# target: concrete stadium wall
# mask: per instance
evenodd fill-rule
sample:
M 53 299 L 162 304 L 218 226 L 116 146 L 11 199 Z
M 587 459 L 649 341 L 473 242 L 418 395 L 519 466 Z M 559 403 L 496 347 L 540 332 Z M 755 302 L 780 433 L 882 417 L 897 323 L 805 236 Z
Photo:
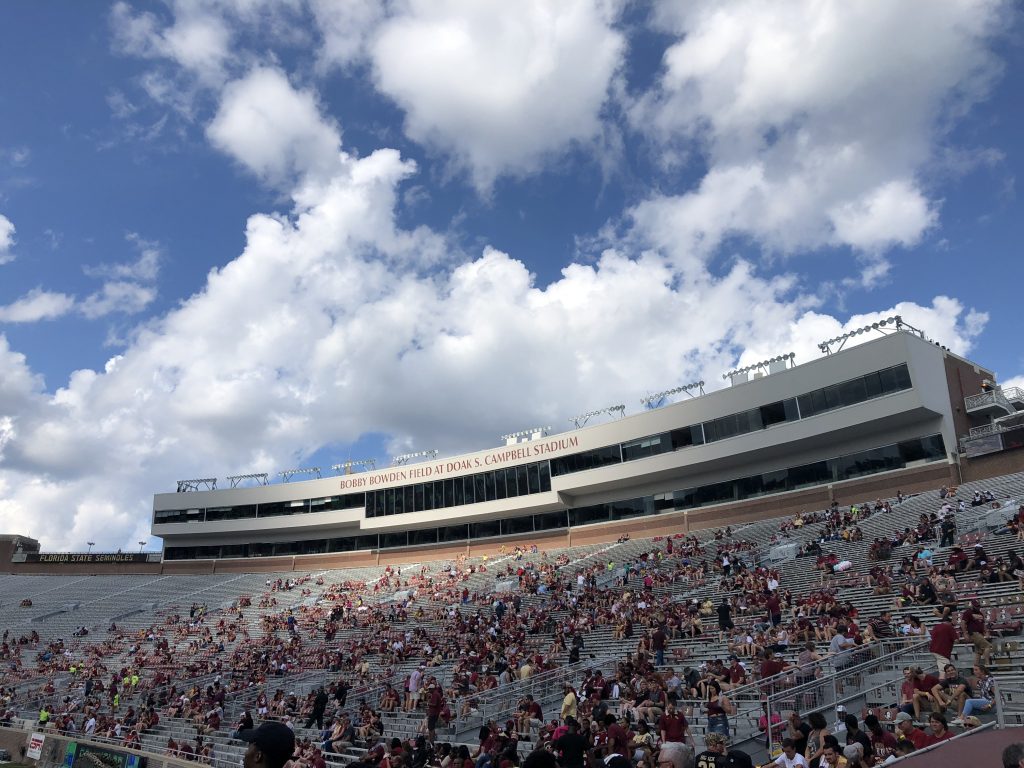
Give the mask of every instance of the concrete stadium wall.
M 954 485 L 960 482 L 957 466 L 943 461 L 931 464 L 758 499 L 578 527 L 475 542 L 463 542 L 409 549 L 243 559 L 168 561 L 158 564 L 87 564 L 7 563 L 5 573 L 99 574 L 103 573 L 174 574 L 294 572 L 425 562 L 468 556 L 496 555 L 502 547 L 535 544 L 542 549 L 614 542 L 625 533 L 635 538 L 659 536 L 741 524 L 762 519 L 824 509 L 834 500 L 842 504 L 895 496 L 898 490 L 908 494 L 934 491 L 943 485 Z M 1024 450 L 984 457 L 964 464 L 964 472 L 982 478 L 1024 470 Z
M 41 731 L 45 736 L 40 759 L 34 760 L 23 756 L 23 752 L 27 746 L 29 739 L 36 728 L 0 727 L 0 748 L 6 749 L 11 754 L 13 763 L 20 763 L 41 768 L 58 768 L 62 766 L 69 741 L 92 744 L 98 747 L 128 754 L 135 754 L 145 758 L 146 768 L 195 768 L 196 763 L 155 753 L 125 749 L 113 744 L 79 738 L 72 739 L 58 734 L 51 730 Z

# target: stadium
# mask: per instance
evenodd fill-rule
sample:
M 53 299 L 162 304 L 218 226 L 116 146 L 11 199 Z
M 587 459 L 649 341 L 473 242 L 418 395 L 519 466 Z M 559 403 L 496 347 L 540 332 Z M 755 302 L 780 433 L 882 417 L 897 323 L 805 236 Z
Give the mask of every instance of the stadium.
M 3 724 L 0 748 L 39 764 L 174 765 L 192 762 L 235 767 L 247 751 L 238 731 L 262 722 L 285 723 L 296 739 L 293 765 L 402 763 L 417 752 L 489 765 L 516 763 L 537 747 L 561 750 L 567 722 L 610 754 L 625 754 L 638 765 L 690 766 L 699 755 L 758 763 L 797 752 L 823 765 L 844 752 L 855 766 L 857 749 L 913 765 L 1000 753 L 1024 720 L 1024 650 L 1020 648 L 1024 472 L 1020 391 L 999 388 L 992 372 L 939 346 L 896 318 L 863 331 L 874 338 L 849 347 L 839 338 L 822 343 L 822 357 L 798 365 L 787 355 L 725 375 L 728 386 L 705 394 L 702 382 L 680 389 L 678 402 L 606 420 L 557 435 L 535 429 L 488 450 L 300 481 L 269 483 L 265 477 L 185 481 L 154 497 L 152 533 L 164 541 L 163 553 L 48 553 L 17 531 L 3 537 Z

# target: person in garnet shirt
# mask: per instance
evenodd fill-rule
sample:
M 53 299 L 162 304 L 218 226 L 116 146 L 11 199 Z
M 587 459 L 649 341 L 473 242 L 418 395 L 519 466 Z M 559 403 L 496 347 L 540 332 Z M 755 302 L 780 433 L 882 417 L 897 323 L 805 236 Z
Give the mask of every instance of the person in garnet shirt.
M 659 723 L 659 729 L 662 742 L 667 743 L 671 742 L 692 743 L 692 738 L 689 733 L 689 726 L 686 718 L 682 713 L 677 711 L 674 702 L 669 701 L 666 711 L 661 717 Z
M 760 676 L 763 681 L 783 671 L 787 667 L 786 663 L 782 660 L 770 649 L 766 649 L 764 659 L 760 666 Z
M 615 715 L 611 714 L 607 714 L 604 720 L 606 729 L 608 744 L 608 754 L 616 754 L 626 756 L 630 756 L 629 747 L 630 737 L 627 730 L 618 724 Z
M 907 740 L 914 744 L 915 749 L 920 749 L 927 745 L 928 741 L 928 734 L 914 726 L 913 718 L 904 712 L 900 712 L 896 716 L 895 720 L 896 726 L 900 739 Z
M 772 626 L 778 626 L 781 622 L 781 618 L 782 611 L 781 606 L 781 602 L 776 592 L 770 592 L 765 604 L 766 610 L 768 614 L 769 620 Z
M 944 715 L 936 712 L 929 716 L 928 730 L 925 741 L 925 745 L 928 746 L 953 738 L 953 733 L 948 730 L 947 722 Z
M 919 667 L 915 667 L 914 672 L 916 689 L 913 700 L 914 715 L 915 719 L 920 717 L 921 705 L 924 701 L 934 708 L 935 702 L 931 692 L 933 687 L 939 684 L 939 679 L 935 676 L 926 673 Z
M 935 659 L 940 674 L 944 673 L 945 668 L 949 665 L 953 647 L 957 637 L 957 632 L 952 623 L 952 616 L 945 615 L 931 630 L 929 650 Z

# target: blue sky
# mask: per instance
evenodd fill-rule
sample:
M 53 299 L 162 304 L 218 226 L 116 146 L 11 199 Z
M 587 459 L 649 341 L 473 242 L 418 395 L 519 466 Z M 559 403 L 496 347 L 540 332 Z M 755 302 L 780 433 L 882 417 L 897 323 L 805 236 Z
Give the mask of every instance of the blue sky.
M 148 536 L 150 496 L 183 477 L 262 471 L 433 448 L 448 453 L 494 445 L 498 434 L 544 423 L 563 430 L 571 414 L 665 389 L 787 351 L 811 360 L 816 342 L 896 311 L 940 342 L 997 370 L 1004 381 L 1024 375 L 1017 321 L 1022 50 L 1019 13 L 1010 3 L 980 0 L 941 4 L 759 3 L 501 2 L 170 0 L 151 3 L 17 3 L 0 11 L 0 66 L 13 74 L 0 89 L 0 518 L 3 530 L 37 536 L 51 549 L 75 549 L 90 539 L 113 547 Z

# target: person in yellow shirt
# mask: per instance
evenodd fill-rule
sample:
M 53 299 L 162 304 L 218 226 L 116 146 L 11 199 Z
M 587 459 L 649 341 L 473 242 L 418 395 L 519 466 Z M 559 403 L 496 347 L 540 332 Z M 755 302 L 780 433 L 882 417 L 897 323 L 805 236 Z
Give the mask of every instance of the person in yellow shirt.
M 578 711 L 578 702 L 574 687 L 570 684 L 566 682 L 565 689 L 565 693 L 560 712 L 561 717 L 564 723 L 568 718 L 576 719 Z

